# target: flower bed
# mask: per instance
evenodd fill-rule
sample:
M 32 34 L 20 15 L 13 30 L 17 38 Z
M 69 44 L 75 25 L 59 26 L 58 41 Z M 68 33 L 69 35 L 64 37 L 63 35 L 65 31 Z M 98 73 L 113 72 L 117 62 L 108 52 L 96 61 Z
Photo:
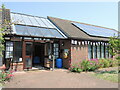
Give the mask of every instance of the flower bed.
M 79 63 L 72 65 L 71 66 L 69 69 L 70 71 L 75 72 L 79 72 L 86 71 L 84 72 L 90 71 L 94 71 L 99 68 L 104 68 L 118 66 L 120 65 L 120 59 L 112 60 L 114 59 L 92 59 L 88 60 L 84 60 Z
M 14 72 L 12 71 L 1 71 L 0 74 L 0 82 L 3 83 L 4 81 L 8 81 L 15 75 L 11 74 Z

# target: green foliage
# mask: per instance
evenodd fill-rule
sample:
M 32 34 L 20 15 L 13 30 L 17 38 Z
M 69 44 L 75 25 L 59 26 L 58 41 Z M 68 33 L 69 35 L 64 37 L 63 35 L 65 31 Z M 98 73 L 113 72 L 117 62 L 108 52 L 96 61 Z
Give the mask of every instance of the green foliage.
M 4 72 L 6 71 L 1 71 L 0 74 L 0 82 L 7 81 L 8 81 L 12 78 L 10 77 L 14 77 L 13 76 L 12 72 L 14 71 L 10 71 Z
M 92 59 L 94 60 L 83 60 L 82 62 L 75 64 L 70 67 L 70 71 L 75 72 L 79 72 L 86 71 L 84 72 L 89 71 L 94 71 L 99 68 L 103 68 L 112 67 L 120 65 L 120 62 L 118 65 L 118 61 L 120 61 L 120 58 L 119 60 L 115 59 L 117 60 L 109 59 L 98 59 L 100 60 L 96 59 Z
M 112 67 L 113 65 L 113 59 L 108 59 L 109 63 L 109 67 Z
M 79 73 L 83 71 L 78 64 L 75 64 L 71 66 L 70 71 L 73 72 L 78 72 Z
M 118 60 L 113 60 L 112 63 L 112 67 L 118 66 Z
M 81 68 L 82 66 L 83 71 L 87 71 L 89 68 L 89 61 L 85 60 L 84 59 L 81 63 Z
M 0 28 L 0 58 L 2 56 L 2 52 L 4 49 L 4 45 L 3 44 L 4 40 L 3 35 L 4 35 L 3 30 L 4 29 Z
M 117 54 L 120 54 L 120 39 L 119 39 L 116 37 L 110 37 L 109 44 L 109 53 L 114 56 Z
M 5 5 L 3 3 L 2 5 L 2 9 L 5 9 Z
M 119 56 L 115 58 L 118 60 L 120 60 L 120 56 Z
M 4 18 L 4 23 L 0 24 L 1 28 L 0 26 L 0 57 L 2 57 L 2 52 L 4 49 L 4 43 L 3 45 L 4 41 L 4 38 L 3 38 L 6 33 L 7 35 L 10 31 L 9 27 L 10 27 L 12 23 L 9 22 L 11 21 L 9 21 L 5 19 Z M 5 9 L 5 5 L 3 3 L 1 7 L 3 8 L 1 9 Z
M 104 68 L 111 66 L 110 65 L 109 61 L 105 59 L 104 64 Z
M 88 71 L 93 71 L 97 69 L 98 67 L 98 63 L 97 65 L 96 61 L 91 61 L 93 60 L 89 61 L 88 67 Z

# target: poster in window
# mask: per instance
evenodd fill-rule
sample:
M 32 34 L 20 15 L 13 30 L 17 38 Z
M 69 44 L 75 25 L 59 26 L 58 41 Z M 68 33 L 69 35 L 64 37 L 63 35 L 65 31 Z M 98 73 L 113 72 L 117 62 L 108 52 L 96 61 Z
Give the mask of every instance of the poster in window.
M 68 58 L 69 53 L 69 49 L 64 49 L 64 53 L 63 56 L 64 58 Z

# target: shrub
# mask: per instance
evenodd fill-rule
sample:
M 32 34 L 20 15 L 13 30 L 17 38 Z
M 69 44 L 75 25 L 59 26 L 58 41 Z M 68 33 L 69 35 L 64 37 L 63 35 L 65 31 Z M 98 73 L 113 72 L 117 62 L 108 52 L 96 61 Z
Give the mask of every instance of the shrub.
M 7 81 L 8 81 L 12 78 L 10 77 L 13 77 L 12 71 L 8 71 L 4 72 L 6 71 L 1 71 L 0 74 L 0 82 Z
M 104 59 L 100 59 L 98 63 L 98 68 L 103 68 L 104 66 Z
M 98 68 L 98 64 L 96 63 L 99 61 L 93 60 L 83 60 L 81 63 L 81 64 L 83 71 L 93 71 Z
M 99 68 L 104 68 L 109 67 L 118 66 L 118 63 L 120 66 L 120 59 L 112 60 L 114 59 L 98 59 L 100 60 L 96 59 L 93 59 L 89 60 L 84 60 L 81 62 L 77 64 L 72 65 L 70 69 L 70 71 L 75 72 L 89 71 L 93 71 Z
M 104 63 L 103 61 L 104 65 L 104 69 L 105 68 L 110 66 L 109 60 L 108 62 L 108 59 L 104 59 Z
M 79 73 L 83 71 L 80 66 L 80 64 L 75 64 L 71 66 L 70 69 L 71 72 L 78 72 Z
M 89 61 L 88 71 L 93 71 L 98 68 L 98 66 L 96 62 L 97 61 Z
M 109 61 L 108 59 L 100 59 L 99 62 L 98 66 L 99 64 L 99 68 L 105 68 L 110 66 L 112 62 L 113 61 Z
M 118 66 L 120 66 L 120 56 L 119 56 L 115 58 L 117 59 L 115 60 L 118 60 Z
M 113 60 L 112 59 L 108 59 L 109 63 L 109 67 L 112 67 Z
M 117 66 L 118 66 L 118 60 L 113 60 L 112 63 L 112 67 Z
M 81 66 L 83 70 L 84 71 L 88 71 L 89 65 L 89 61 L 88 60 L 84 60 L 81 62 Z
M 115 58 L 118 60 L 120 60 L 120 56 L 119 56 Z

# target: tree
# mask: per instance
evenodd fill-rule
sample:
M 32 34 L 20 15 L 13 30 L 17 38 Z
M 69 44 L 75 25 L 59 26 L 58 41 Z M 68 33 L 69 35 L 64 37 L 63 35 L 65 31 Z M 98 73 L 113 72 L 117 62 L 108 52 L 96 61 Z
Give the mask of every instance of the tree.
M 109 44 L 109 53 L 114 56 L 117 54 L 120 54 L 120 38 L 114 37 L 110 37 Z
M 0 57 L 4 56 L 2 54 L 2 53 L 4 49 L 4 35 L 9 33 L 10 32 L 10 28 L 11 24 L 9 20 L 8 22 L 8 20 L 4 19 L 4 23 L 1 23 L 0 26 Z M 2 5 L 1 8 L 2 6 L 2 11 L 6 10 L 5 9 L 5 5 L 3 3 Z
M 4 45 L 3 44 L 4 40 L 3 36 L 5 35 L 4 30 L 5 28 L 1 25 L 3 24 L 0 24 L 1 28 L 0 26 L 0 57 L 2 57 L 2 52 L 4 49 Z M 5 5 L 3 3 L 2 5 L 2 9 L 5 9 Z
M 4 45 L 3 44 L 4 40 L 3 35 L 4 37 L 4 32 L 3 34 L 4 29 L 2 28 L 0 28 L 0 57 L 2 57 L 2 52 L 4 49 Z

